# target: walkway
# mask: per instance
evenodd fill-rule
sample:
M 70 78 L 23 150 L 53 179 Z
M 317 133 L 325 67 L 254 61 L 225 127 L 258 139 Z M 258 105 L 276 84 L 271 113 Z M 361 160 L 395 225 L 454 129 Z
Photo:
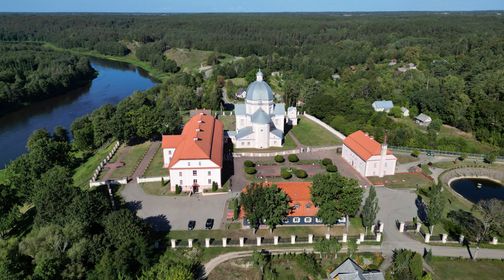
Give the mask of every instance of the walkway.
M 105 181 L 111 179 L 112 177 L 113 172 L 118 168 L 120 168 L 124 167 L 123 159 L 128 155 L 129 151 L 131 148 L 130 146 L 124 145 L 121 150 L 121 147 L 119 147 L 118 152 L 121 152 L 118 156 L 116 161 L 112 163 L 107 163 L 109 164 L 105 165 L 104 170 L 105 171 L 107 172 L 101 180 L 101 181 Z
M 143 158 L 141 162 L 140 162 L 132 176 L 134 180 L 138 177 L 142 177 L 144 173 L 147 168 L 154 157 L 157 151 L 159 150 L 161 143 L 160 141 L 155 141 L 157 142 L 152 142 L 149 148 L 149 149 Z

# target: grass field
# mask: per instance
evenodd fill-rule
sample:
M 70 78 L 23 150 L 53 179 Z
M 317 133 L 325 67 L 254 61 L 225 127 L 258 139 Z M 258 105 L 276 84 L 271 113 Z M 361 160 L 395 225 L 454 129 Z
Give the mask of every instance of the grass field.
M 395 153 L 394 155 L 395 155 L 399 164 L 403 164 L 408 163 L 419 161 L 419 159 L 410 155 L 404 154 L 399 154 Z
M 206 65 L 208 57 L 214 52 L 210 51 L 202 51 L 204 50 L 189 49 L 173 48 L 165 52 L 166 57 L 175 61 L 179 67 L 181 67 L 183 71 L 189 72 L 196 71 L 200 68 L 201 65 Z M 225 63 L 231 61 L 234 57 L 224 54 L 220 54 L 224 57 L 218 61 L 221 63 Z
M 227 115 L 228 116 L 219 115 L 218 118 L 223 124 L 224 126 L 224 130 L 233 131 L 237 130 L 236 129 L 236 116 L 232 115 L 231 116 Z
M 300 115 L 300 119 L 298 125 L 293 127 L 290 132 L 299 140 L 301 144 L 308 146 L 321 146 L 338 145 L 343 142 L 338 138 L 329 132 L 324 128 L 312 121 Z
M 504 270 L 504 261 L 500 260 L 487 260 L 481 259 L 476 261 L 465 259 L 459 259 L 439 257 L 433 257 L 430 266 L 434 269 L 433 279 L 446 280 L 457 280 L 462 279 L 467 280 L 502 279 L 502 273 Z
M 75 185 L 81 188 L 88 188 L 88 183 L 92 176 L 96 168 L 99 164 L 107 155 L 112 149 L 115 144 L 115 141 L 113 141 L 108 145 L 104 146 L 98 149 L 93 156 L 89 158 L 86 162 L 82 164 L 77 168 L 75 170 L 73 177 L 74 185 Z
M 149 165 L 144 174 L 144 177 L 152 177 L 167 176 L 169 171 L 165 168 L 163 168 L 163 152 L 161 148 L 159 148 L 150 164 Z
M 145 193 L 152 195 L 163 196 L 172 196 L 176 194 L 172 192 L 170 190 L 170 185 L 167 181 L 163 186 L 160 182 L 151 182 L 149 183 L 144 183 L 140 184 Z
M 146 143 L 138 144 L 133 146 L 127 147 L 123 145 L 119 148 L 115 155 L 110 162 L 114 162 L 121 158 L 124 163 L 124 166 L 116 169 L 112 172 L 111 179 L 121 179 L 128 176 L 131 176 L 149 148 L 151 142 L 144 142 Z M 107 172 L 106 168 L 99 174 L 101 179 Z
M 417 186 L 421 188 L 430 187 L 433 183 L 433 181 L 420 174 L 412 173 L 397 173 L 392 176 L 386 176 L 382 178 L 376 177 L 368 177 L 370 181 L 374 184 L 380 185 L 383 184 L 387 187 L 392 188 L 417 188 Z

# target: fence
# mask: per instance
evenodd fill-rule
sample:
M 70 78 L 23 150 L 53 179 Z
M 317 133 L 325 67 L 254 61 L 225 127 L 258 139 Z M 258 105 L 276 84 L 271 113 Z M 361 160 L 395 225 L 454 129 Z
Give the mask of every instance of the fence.
M 486 156 L 483 154 L 476 154 L 470 153 L 456 152 L 439 150 L 431 149 L 415 148 L 399 146 L 389 146 L 389 149 L 390 148 L 397 151 L 409 152 L 410 153 L 416 150 L 420 152 L 424 152 L 425 153 L 429 152 L 434 154 L 452 156 L 457 156 L 457 157 L 463 154 L 467 155 L 468 158 L 478 159 L 482 159 Z M 497 156 L 495 161 L 504 161 L 504 156 Z
M 321 151 L 334 150 L 342 147 L 338 145 L 337 146 L 317 147 L 307 147 L 289 150 L 274 152 L 237 152 L 233 153 L 233 157 L 273 157 L 277 155 L 284 155 L 295 154 Z
M 103 185 L 107 183 L 105 181 L 101 182 L 96 181 L 99 175 L 103 168 L 109 161 L 112 158 L 119 147 L 121 142 L 117 141 L 116 142 L 116 143 L 112 149 L 106 157 L 100 163 L 95 170 L 92 177 L 91 178 L 89 183 L 90 187 L 93 187 Z M 117 182 L 121 181 L 122 182 L 124 180 L 120 180 Z M 128 182 L 124 183 L 125 184 Z
M 162 176 L 158 177 L 137 177 L 136 179 L 137 183 L 143 183 L 156 182 L 160 182 L 164 180 L 166 182 L 170 180 L 170 177 L 168 176 Z

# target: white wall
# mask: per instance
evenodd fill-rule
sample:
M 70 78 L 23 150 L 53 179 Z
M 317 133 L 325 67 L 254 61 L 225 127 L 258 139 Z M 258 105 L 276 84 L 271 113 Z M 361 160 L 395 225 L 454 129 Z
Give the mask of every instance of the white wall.
M 216 182 L 220 188 L 221 186 L 221 168 L 206 168 L 184 169 L 173 169 L 173 167 L 170 171 L 170 182 L 171 190 L 175 192 L 175 186 L 178 185 L 182 187 L 183 191 L 192 191 L 192 186 L 195 184 L 194 181 L 195 178 L 199 187 L 199 191 L 201 192 L 205 189 L 210 189 L 212 185 L 212 182 Z M 196 175 L 194 175 L 193 171 L 196 171 Z
M 165 149 L 167 148 L 163 149 L 163 161 L 164 161 L 163 165 L 164 167 L 168 167 L 169 164 L 171 159 L 172 158 L 175 151 L 175 149 L 173 148 Z
M 364 160 L 363 160 L 359 157 L 350 149 L 345 145 L 343 145 L 342 148 L 342 158 L 346 160 L 354 169 L 362 175 L 365 176 L 366 172 L 366 164 Z

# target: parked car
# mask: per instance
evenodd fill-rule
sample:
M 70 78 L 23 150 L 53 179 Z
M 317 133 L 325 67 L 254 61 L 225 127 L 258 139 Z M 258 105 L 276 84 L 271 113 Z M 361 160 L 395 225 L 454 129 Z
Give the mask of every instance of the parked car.
M 193 230 L 195 227 L 196 222 L 194 220 L 190 220 L 188 224 L 188 230 Z
M 214 223 L 214 219 L 209 218 L 209 220 L 208 218 L 205 225 L 206 229 L 208 229 L 209 230 L 213 228 Z

